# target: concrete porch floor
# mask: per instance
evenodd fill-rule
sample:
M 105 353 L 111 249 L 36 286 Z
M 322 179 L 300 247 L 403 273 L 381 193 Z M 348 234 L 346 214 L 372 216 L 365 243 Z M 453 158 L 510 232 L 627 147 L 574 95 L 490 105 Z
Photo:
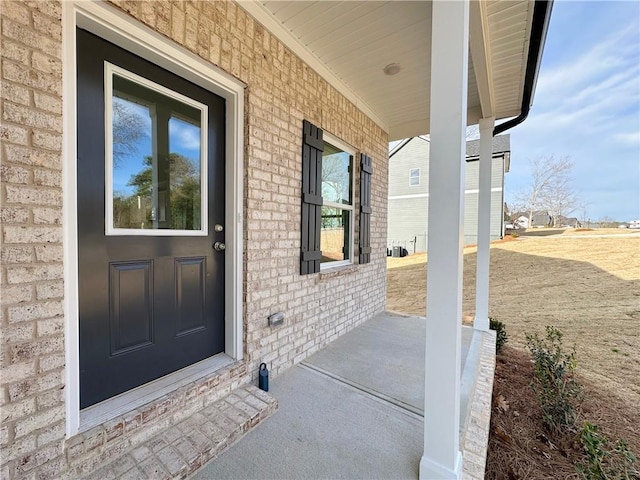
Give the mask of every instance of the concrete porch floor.
M 424 355 L 425 319 L 384 312 L 341 337 L 321 351 L 271 381 L 269 393 L 278 400 L 279 410 L 259 427 L 197 472 L 191 479 L 417 479 L 423 441 Z M 477 427 L 478 419 L 471 419 L 473 399 L 477 392 L 478 373 L 484 356 L 493 356 L 482 340 L 495 337 L 463 326 L 462 339 L 462 359 L 461 446 L 463 446 L 466 426 Z M 481 466 L 465 468 L 466 478 L 482 478 L 484 459 Z M 486 415 L 487 436 L 476 431 L 472 440 L 482 450 L 488 436 L 488 415 Z M 480 410 L 487 411 L 487 385 L 484 386 Z M 491 384 L 488 388 L 488 406 L 490 414 Z M 490 368 L 490 376 L 492 381 L 494 368 Z M 475 469 L 480 476 L 473 475 Z

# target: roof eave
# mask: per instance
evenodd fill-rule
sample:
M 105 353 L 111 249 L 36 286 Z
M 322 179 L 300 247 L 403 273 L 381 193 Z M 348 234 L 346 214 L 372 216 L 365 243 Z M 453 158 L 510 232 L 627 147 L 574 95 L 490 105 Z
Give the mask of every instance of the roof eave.
M 517 116 L 499 125 L 494 128 L 493 134 L 497 135 L 524 122 L 528 116 L 533 100 L 540 67 L 553 4 L 553 0 L 535 0 L 532 25 L 524 84 L 523 89 L 523 96 L 520 114 Z

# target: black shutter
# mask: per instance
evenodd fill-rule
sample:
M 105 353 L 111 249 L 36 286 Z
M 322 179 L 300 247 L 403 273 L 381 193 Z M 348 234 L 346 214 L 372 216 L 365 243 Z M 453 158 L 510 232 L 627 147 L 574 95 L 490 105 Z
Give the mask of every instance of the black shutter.
M 302 201 L 301 224 L 301 267 L 300 271 L 302 275 L 320 272 L 321 251 L 320 246 L 322 192 L 322 153 L 324 148 L 323 131 L 304 119 L 303 124 L 302 159 Z
M 372 167 L 372 159 L 361 153 L 360 172 L 360 208 L 359 231 L 359 263 L 364 264 L 369 263 L 371 250 L 370 241 L 370 222 L 372 209 L 371 208 L 371 179 L 373 170 Z

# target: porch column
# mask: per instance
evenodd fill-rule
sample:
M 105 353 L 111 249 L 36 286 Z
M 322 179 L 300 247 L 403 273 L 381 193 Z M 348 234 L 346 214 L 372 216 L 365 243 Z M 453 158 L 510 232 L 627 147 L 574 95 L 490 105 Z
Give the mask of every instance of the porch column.
M 474 325 L 475 330 L 489 331 L 489 315 L 488 311 L 489 301 L 489 272 L 490 252 L 489 247 L 490 243 L 491 209 L 492 150 L 493 132 L 495 119 L 492 117 L 479 120 L 480 140 L 479 179 L 478 213 L 477 222 L 477 259 L 476 282 L 476 301 Z
M 420 479 L 457 479 L 461 477 L 462 459 L 459 447 L 460 380 L 462 295 L 464 174 L 466 133 L 469 19 L 469 0 L 459 1 L 433 1 L 432 6 L 432 35 L 430 113 L 430 157 L 429 180 L 427 305 L 425 373 L 424 450 L 420 465 Z

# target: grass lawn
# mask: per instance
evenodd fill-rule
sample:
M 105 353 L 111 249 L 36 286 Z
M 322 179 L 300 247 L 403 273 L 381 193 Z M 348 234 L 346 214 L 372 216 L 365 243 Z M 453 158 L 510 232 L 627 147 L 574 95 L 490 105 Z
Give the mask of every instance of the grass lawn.
M 516 386 L 513 379 L 523 375 L 529 362 L 525 352 L 525 332 L 538 332 L 543 336 L 545 325 L 554 325 L 564 333 L 564 344 L 568 350 L 575 344 L 578 364 L 577 372 L 591 400 L 585 401 L 583 420 L 599 423 L 612 434 L 626 438 L 636 454 L 640 453 L 640 291 L 640 236 L 629 230 L 555 231 L 544 229 L 531 232 L 513 240 L 493 243 L 491 247 L 490 316 L 504 322 L 509 336 L 507 357 L 498 359 L 496 385 L 506 399 L 517 403 L 525 397 L 535 399 L 527 380 Z M 416 254 L 408 257 L 388 259 L 388 289 L 387 306 L 389 310 L 424 316 L 426 283 L 426 254 Z M 464 287 L 463 322 L 471 322 L 474 316 L 476 252 L 475 247 L 466 247 L 464 257 Z M 543 447 L 533 442 L 530 447 L 539 450 L 506 454 L 492 459 L 501 458 L 506 465 L 528 457 L 530 464 L 549 462 L 546 455 L 539 454 Z M 515 471 L 503 472 L 505 478 L 536 477 L 524 467 L 519 474 Z M 499 473 L 491 478 L 502 478 Z M 535 438 L 536 432 L 527 432 Z

